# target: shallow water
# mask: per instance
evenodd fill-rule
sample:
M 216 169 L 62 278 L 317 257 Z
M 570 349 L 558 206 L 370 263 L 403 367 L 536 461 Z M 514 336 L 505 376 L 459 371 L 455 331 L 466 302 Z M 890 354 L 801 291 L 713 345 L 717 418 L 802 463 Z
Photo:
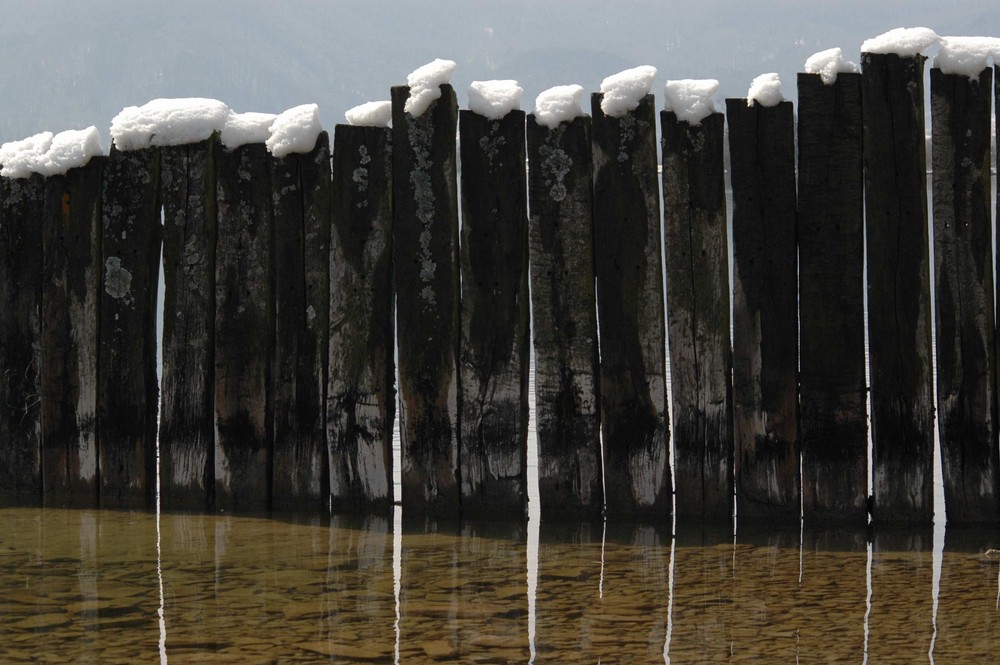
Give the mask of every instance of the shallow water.
M 985 560 L 979 551 L 1000 544 L 995 530 L 876 532 L 870 543 L 866 531 L 786 532 L 704 532 L 679 533 L 642 526 L 518 524 L 410 525 L 388 518 L 291 520 L 205 515 L 161 515 L 139 513 L 21 509 L 0 509 L 0 661 L 5 663 L 218 662 L 493 662 L 607 663 L 684 662 L 993 662 L 1000 647 L 1000 562 Z

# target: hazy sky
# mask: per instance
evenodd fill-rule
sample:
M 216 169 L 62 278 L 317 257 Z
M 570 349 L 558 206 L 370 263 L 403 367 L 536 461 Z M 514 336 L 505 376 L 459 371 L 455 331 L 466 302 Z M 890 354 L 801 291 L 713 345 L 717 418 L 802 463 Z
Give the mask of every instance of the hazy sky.
M 522 106 L 529 111 L 538 92 L 553 85 L 577 83 L 594 92 L 604 76 L 642 63 L 660 69 L 653 90 L 662 101 L 662 83 L 675 78 L 718 78 L 722 84 L 721 96 L 744 96 L 751 79 L 762 72 L 779 72 L 788 98 L 793 98 L 795 75 L 811 53 L 838 45 L 856 62 L 861 41 L 896 26 L 928 26 L 943 34 L 980 34 L 989 27 L 1000 33 L 996 3 L 962 0 L 944 3 L 903 0 L 845 0 L 823 3 L 810 0 L 444 0 L 155 0 L 0 0 L 0 142 L 43 131 L 98 126 L 107 149 L 109 120 L 122 108 L 158 97 L 201 96 L 219 98 L 238 111 L 279 111 L 301 103 L 318 102 L 326 128 L 343 121 L 343 112 L 358 103 L 388 98 L 390 86 L 404 83 L 407 72 L 438 56 L 459 62 L 453 82 L 464 106 L 468 84 L 475 79 L 515 78 L 526 88 Z

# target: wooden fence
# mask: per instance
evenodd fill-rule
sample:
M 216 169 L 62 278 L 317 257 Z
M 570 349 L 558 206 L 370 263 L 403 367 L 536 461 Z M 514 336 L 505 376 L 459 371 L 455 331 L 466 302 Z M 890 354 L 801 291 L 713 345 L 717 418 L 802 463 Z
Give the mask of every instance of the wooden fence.
M 799 74 L 798 123 L 790 101 L 767 108 L 736 98 L 695 126 L 661 112 L 661 154 L 652 94 L 622 117 L 606 117 L 595 94 L 591 114 L 549 129 L 519 111 L 496 121 L 459 109 L 451 87 L 419 118 L 403 112 L 408 88 L 392 88 L 393 129 L 337 126 L 332 147 L 323 133 L 311 153 L 274 158 L 259 144 L 228 150 L 215 138 L 194 145 L 111 153 L 63 176 L 3 179 L 0 216 L 0 496 L 5 503 L 143 508 L 154 500 L 157 465 L 164 509 L 369 511 L 401 501 L 406 515 L 523 517 L 527 501 L 528 353 L 535 342 L 540 511 L 547 517 L 625 516 L 653 520 L 725 521 L 731 518 L 855 522 L 928 522 L 933 518 L 933 404 L 931 326 L 937 329 L 937 407 L 949 521 L 1000 521 L 995 310 L 992 255 L 990 126 L 995 72 L 987 68 L 977 80 L 931 70 L 934 290 L 931 294 L 923 57 L 863 54 L 863 70 L 825 86 L 817 75 Z M 157 385 L 155 319 L 161 250 L 164 280 L 163 380 Z M 868 470 L 864 308 L 867 270 L 873 468 Z M 397 387 L 402 448 L 402 497 L 394 497 L 391 446 Z M 728 236 L 723 142 L 728 119 L 733 210 L 731 244 Z

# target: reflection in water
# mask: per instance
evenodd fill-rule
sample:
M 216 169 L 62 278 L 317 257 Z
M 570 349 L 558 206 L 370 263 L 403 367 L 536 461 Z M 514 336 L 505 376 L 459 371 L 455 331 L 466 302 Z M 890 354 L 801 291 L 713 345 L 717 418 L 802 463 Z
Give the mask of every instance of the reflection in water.
M 196 515 L 162 515 L 138 513 L 13 509 L 0 511 L 0 662 L 131 662 L 324 662 L 373 663 L 476 662 L 583 663 L 812 662 L 991 662 L 1000 647 L 1000 564 L 983 558 L 982 551 L 1000 543 L 995 530 L 787 531 L 741 529 L 734 540 L 728 529 L 670 530 L 600 523 L 436 524 L 403 522 L 397 508 L 393 518 L 288 520 Z

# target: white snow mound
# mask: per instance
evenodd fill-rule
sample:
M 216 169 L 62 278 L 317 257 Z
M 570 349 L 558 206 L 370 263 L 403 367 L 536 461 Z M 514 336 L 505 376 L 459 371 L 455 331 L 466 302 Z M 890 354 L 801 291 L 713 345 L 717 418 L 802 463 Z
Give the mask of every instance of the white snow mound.
M 497 121 L 507 115 L 510 111 L 520 109 L 520 101 L 523 90 L 515 80 L 489 80 L 487 81 L 475 81 L 470 85 L 468 93 L 470 111 Z
M 713 79 L 683 79 L 679 80 L 668 81 L 665 86 L 665 99 L 664 110 L 674 112 L 679 120 L 694 126 L 700 125 L 702 120 L 717 111 L 713 97 L 719 91 L 720 81 Z
M 605 78 L 601 83 L 600 90 L 603 95 L 601 106 L 602 111 L 608 116 L 619 117 L 637 108 L 643 97 L 649 92 L 657 71 L 655 67 L 645 65 L 626 70 Z
M 537 96 L 535 102 L 534 116 L 537 123 L 550 129 L 554 129 L 562 122 L 570 122 L 575 118 L 585 115 L 580 104 L 583 91 L 583 87 L 576 84 L 551 87 Z
M 747 95 L 747 105 L 752 107 L 755 103 L 765 107 L 772 107 L 777 105 L 784 100 L 781 91 L 781 86 L 780 79 L 777 73 L 765 73 L 754 78 L 749 88 Z
M 93 156 L 102 154 L 100 135 L 96 127 L 92 126 L 82 130 L 70 130 L 54 135 L 50 132 L 44 132 L 22 140 L 6 143 L 0 146 L 0 175 L 12 178 L 24 178 L 36 173 L 46 176 L 62 175 L 74 168 L 85 166 Z
M 856 63 L 844 59 L 842 49 L 837 47 L 812 54 L 805 62 L 804 69 L 806 73 L 819 74 L 823 83 L 827 85 L 833 85 L 839 73 L 858 73 L 859 69 Z
M 456 66 L 455 62 L 450 60 L 437 59 L 422 66 L 410 73 L 407 77 L 407 84 L 410 89 L 409 96 L 404 106 L 404 111 L 414 117 L 418 117 L 424 113 L 431 104 L 441 96 L 440 86 L 449 83 Z
M 292 153 L 308 153 L 315 147 L 318 136 L 323 130 L 320 122 L 318 104 L 303 104 L 289 109 L 279 114 L 270 127 L 270 135 L 266 141 L 267 148 L 276 157 L 283 157 Z
M 861 47 L 861 52 L 877 54 L 895 54 L 901 56 L 914 56 L 920 54 L 938 42 L 938 36 L 933 30 L 923 27 L 915 28 L 896 28 L 871 39 L 864 41 Z
M 131 150 L 157 146 L 170 146 L 194 143 L 208 139 L 215 131 L 222 131 L 230 112 L 226 104 L 215 99 L 192 98 L 160 99 L 153 100 L 140 107 L 133 106 L 125 108 L 112 120 L 110 132 L 114 145 L 122 150 Z
M 991 58 L 996 61 L 1000 52 L 1000 39 L 991 37 L 941 37 L 940 42 L 941 46 L 934 60 L 933 66 L 939 68 L 944 74 L 964 75 L 970 78 L 977 79 L 983 70 L 989 66 Z
M 277 114 L 255 112 L 237 113 L 231 112 L 221 132 L 221 141 L 227 148 L 234 149 L 246 144 L 257 143 L 265 143 L 270 135 L 270 127 L 277 118 Z
M 373 101 L 356 106 L 350 109 L 344 114 L 348 124 L 354 126 L 381 127 L 386 127 L 391 123 L 392 112 L 391 101 Z

